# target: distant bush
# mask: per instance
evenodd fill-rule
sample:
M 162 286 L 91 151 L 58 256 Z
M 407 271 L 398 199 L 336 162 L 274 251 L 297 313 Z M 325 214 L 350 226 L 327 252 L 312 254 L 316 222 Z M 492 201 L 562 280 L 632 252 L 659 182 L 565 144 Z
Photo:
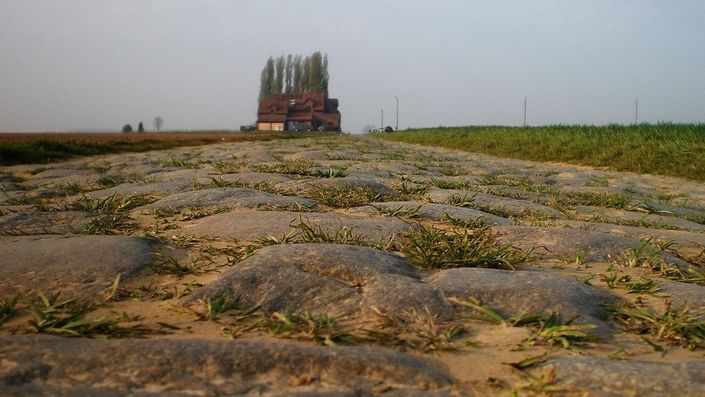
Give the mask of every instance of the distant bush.
M 125 133 L 133 132 L 132 131 L 132 126 L 129 124 L 125 124 L 122 128 L 122 132 Z

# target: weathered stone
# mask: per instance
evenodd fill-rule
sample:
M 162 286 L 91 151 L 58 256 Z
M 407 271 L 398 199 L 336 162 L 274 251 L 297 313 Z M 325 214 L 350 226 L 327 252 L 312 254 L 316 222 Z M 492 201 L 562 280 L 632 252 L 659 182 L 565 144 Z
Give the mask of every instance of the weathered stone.
M 185 180 L 189 180 L 195 182 L 209 182 L 211 177 L 215 177 L 219 174 L 216 170 L 201 169 L 178 169 L 180 170 L 173 171 L 154 173 L 149 176 L 156 182 L 165 182 Z
M 41 186 L 49 187 L 50 189 L 57 186 L 71 184 L 76 184 L 80 186 L 88 186 L 95 185 L 102 176 L 91 172 L 90 174 L 84 174 L 74 175 L 58 178 L 46 178 L 32 179 L 21 183 L 20 186 L 26 189 L 35 188 Z
M 594 287 L 589 286 L 574 279 L 537 271 L 509 271 L 493 269 L 467 268 L 445 270 L 429 277 L 430 284 L 447 296 L 465 298 L 474 298 L 505 316 L 552 312 L 559 313 L 564 320 L 577 316 L 576 323 L 596 324 L 598 333 L 606 333 L 612 329 L 605 323 L 606 315 L 600 304 L 616 303 L 616 298 Z
M 65 296 L 88 298 L 110 286 L 118 274 L 126 278 L 133 275 L 152 259 L 153 241 L 146 238 L 114 236 L 42 236 L 0 237 L 0 258 L 5 258 L 4 263 L 0 268 L 0 295 L 7 295 L 34 291 L 47 293 L 59 291 L 65 292 Z
M 114 194 L 122 196 L 140 195 L 150 195 L 154 194 L 163 195 L 180 192 L 187 190 L 193 183 L 192 181 L 184 180 L 174 180 L 174 181 L 150 183 L 126 183 L 110 188 L 86 193 L 85 195 L 92 198 L 105 198 Z
M 573 260 L 577 252 L 584 251 L 584 261 L 606 261 L 617 257 L 630 248 L 637 248 L 641 245 L 641 241 L 626 237 L 601 232 L 577 229 L 522 226 L 513 226 L 509 227 L 495 227 L 500 241 L 526 250 L 534 249 L 533 253 L 539 257 L 563 260 Z
M 559 385 L 573 391 L 578 395 L 582 393 L 586 395 L 604 397 L 633 396 L 657 397 L 666 396 L 700 396 L 705 395 L 705 360 L 699 360 L 674 364 L 615 360 L 593 357 L 565 357 L 549 361 L 545 366 L 555 368 L 556 379 Z
M 442 311 L 443 304 L 436 293 L 421 283 L 413 268 L 399 257 L 377 250 L 364 247 L 330 244 L 297 244 L 266 247 L 234 268 L 222 274 L 217 281 L 198 289 L 184 300 L 189 303 L 207 297 L 214 297 L 226 292 L 238 296 L 249 305 L 261 304 L 264 311 L 298 312 L 309 311 L 347 316 L 368 313 L 372 307 L 388 312 L 396 312 L 403 308 L 430 306 L 434 312 Z
M 255 208 L 265 206 L 278 206 L 299 205 L 303 208 L 313 209 L 317 207 L 317 203 L 313 200 L 296 197 L 275 195 L 257 190 L 245 188 L 215 188 L 172 194 L 163 199 L 148 205 L 141 207 L 145 209 L 170 207 L 173 208 L 215 206 L 224 207 L 242 207 Z
M 705 317 L 705 286 L 694 284 L 679 282 L 664 280 L 658 280 L 662 284 L 659 293 L 667 296 L 672 305 L 672 309 L 677 309 L 681 306 L 685 305 L 689 308 L 694 310 L 695 313 L 699 314 L 703 317 Z
M 67 168 L 52 168 L 44 171 L 39 172 L 34 175 L 33 179 L 58 178 L 62 178 L 80 175 L 90 175 L 95 173 L 90 170 L 85 169 Z
M 415 213 L 418 217 L 431 220 L 439 221 L 448 220 L 448 216 L 462 221 L 466 221 L 481 218 L 490 224 L 495 225 L 512 225 L 513 222 L 505 218 L 468 208 L 459 207 L 440 204 L 428 203 L 409 201 L 401 201 L 399 202 L 384 202 L 376 203 L 372 206 L 362 207 L 356 210 L 363 212 L 374 211 L 378 211 L 378 209 L 412 211 L 419 209 Z
M 338 393 L 358 390 L 369 394 L 373 389 L 430 390 L 450 387 L 453 381 L 448 374 L 429 361 L 381 348 L 349 347 L 322 347 L 263 341 L 229 341 L 192 339 L 114 340 L 98 340 L 31 335 L 0 336 L 0 387 L 5 395 L 18 396 L 31 392 L 41 395 L 98 395 L 111 396 L 117 393 L 142 396 L 231 395 L 267 395 L 283 393 Z
M 62 212 L 18 212 L 0 217 L 0 233 L 29 235 L 36 234 L 61 234 L 70 233 L 82 230 L 85 228 L 90 218 L 90 214 L 79 211 L 64 211 Z
M 606 223 L 625 223 L 632 226 L 645 226 L 654 229 L 668 229 L 670 228 L 701 232 L 705 230 L 705 225 L 703 225 L 672 216 L 668 216 L 638 212 L 627 211 L 610 208 L 606 208 L 591 206 L 577 206 L 575 209 L 580 219 L 592 219 L 597 222 Z
M 397 256 L 369 248 L 330 244 L 297 244 L 267 247 L 220 276 L 218 280 L 200 288 L 183 300 L 188 305 L 204 298 L 213 298 L 224 293 L 239 297 L 247 305 L 260 305 L 264 311 L 299 312 L 308 311 L 338 315 L 353 316 L 372 314 L 376 309 L 384 313 L 399 313 L 410 309 L 427 310 L 441 318 L 449 318 L 462 309 L 447 301 L 443 297 L 476 298 L 505 314 L 559 312 L 565 319 L 580 315 L 579 323 L 593 323 L 604 333 L 611 329 L 603 322 L 604 314 L 599 303 L 614 303 L 614 298 L 576 280 L 539 272 L 512 272 L 489 269 L 474 269 L 470 268 L 443 270 L 424 279 L 408 264 Z
M 366 171 L 381 172 L 387 175 L 391 175 L 392 173 L 405 174 L 411 175 L 419 172 L 419 169 L 412 165 L 396 162 L 396 163 L 372 161 L 366 161 L 366 162 L 354 165 L 348 168 L 349 172 L 353 173 L 353 171 Z
M 678 203 L 670 204 L 666 204 L 654 201 L 648 201 L 641 206 L 660 215 L 666 215 L 684 217 L 692 216 L 695 217 L 705 217 L 705 211 L 684 207 L 678 206 Z
M 434 202 L 439 203 L 445 203 L 453 196 L 466 198 L 468 207 L 481 209 L 488 208 L 498 211 L 507 212 L 518 216 L 525 215 L 532 215 L 537 214 L 543 217 L 558 219 L 565 217 L 561 212 L 553 208 L 531 202 L 531 201 L 498 196 L 479 192 L 471 192 L 462 190 L 446 189 L 433 189 L 428 193 L 428 197 Z
M 225 174 L 218 177 L 224 182 L 229 183 L 256 184 L 262 184 L 260 183 L 275 185 L 285 182 L 292 181 L 291 177 L 283 174 L 258 172 L 242 172 L 244 173 Z
M 185 225 L 181 229 L 173 231 L 172 234 L 183 235 L 226 237 L 234 238 L 238 240 L 253 240 L 271 235 L 280 236 L 290 231 L 292 227 L 302 221 L 318 226 L 327 233 L 333 233 L 338 229 L 343 226 L 353 229 L 355 233 L 365 236 L 371 241 L 377 242 L 408 230 L 410 226 L 401 220 L 382 217 L 366 217 L 346 215 L 337 213 L 309 213 L 278 211 L 256 211 L 240 210 L 209 216 Z
M 285 160 L 304 160 L 313 161 L 324 160 L 328 160 L 328 150 L 323 149 L 321 150 L 312 150 L 300 151 L 283 155 L 282 158 Z
M 562 223 L 572 228 L 614 234 L 612 235 L 624 236 L 638 240 L 645 240 L 651 238 L 655 238 L 662 241 L 672 241 L 680 248 L 687 248 L 695 253 L 699 253 L 705 245 L 705 233 L 693 232 L 678 230 L 656 229 L 641 227 L 577 221 L 562 221 Z
M 392 189 L 381 183 L 372 180 L 344 177 L 342 178 L 325 178 L 294 181 L 288 183 L 284 183 L 278 186 L 286 190 L 300 191 L 305 195 L 312 190 L 330 188 L 334 189 L 349 188 L 364 188 L 369 189 L 383 196 L 392 196 L 394 193 Z

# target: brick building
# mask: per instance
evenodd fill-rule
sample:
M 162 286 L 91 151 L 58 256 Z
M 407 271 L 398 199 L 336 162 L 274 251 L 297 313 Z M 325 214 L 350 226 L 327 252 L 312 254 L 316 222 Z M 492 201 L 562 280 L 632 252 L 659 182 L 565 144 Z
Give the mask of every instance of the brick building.
M 341 121 L 341 115 L 338 109 L 338 99 L 330 98 L 325 93 L 300 93 L 298 94 L 286 94 L 276 95 L 267 99 L 260 101 L 258 111 L 257 129 L 263 131 L 305 131 L 310 130 L 340 131 Z

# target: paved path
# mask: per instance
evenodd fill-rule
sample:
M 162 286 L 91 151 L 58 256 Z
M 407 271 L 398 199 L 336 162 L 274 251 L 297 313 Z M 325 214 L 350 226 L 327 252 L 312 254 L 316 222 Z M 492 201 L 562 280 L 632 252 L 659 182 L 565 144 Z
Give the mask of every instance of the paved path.
M 558 389 L 563 395 L 704 395 L 705 316 L 705 186 L 685 180 L 617 172 L 571 165 L 530 162 L 351 136 L 217 145 L 145 153 L 99 156 L 45 165 L 21 165 L 0 170 L 0 395 L 184 396 L 189 395 L 505 395 L 513 391 L 525 396 Z

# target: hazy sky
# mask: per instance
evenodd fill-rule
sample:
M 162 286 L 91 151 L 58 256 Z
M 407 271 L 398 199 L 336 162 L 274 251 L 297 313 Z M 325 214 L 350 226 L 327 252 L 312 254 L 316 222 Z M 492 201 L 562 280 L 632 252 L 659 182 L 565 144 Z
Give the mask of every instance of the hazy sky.
M 640 121 L 705 122 L 705 0 L 674 0 L 438 1 L 332 0 L 0 0 L 0 131 L 56 131 L 76 129 L 118 129 L 127 122 L 135 126 L 142 119 L 150 129 L 155 116 L 161 116 L 167 129 L 237 128 L 255 120 L 260 71 L 268 55 L 308 53 L 318 50 L 329 54 L 330 95 L 340 99 L 344 129 L 355 132 L 370 124 L 380 124 L 380 109 L 385 109 L 385 124 L 395 125 L 395 94 L 400 98 L 400 128 L 445 125 L 494 124 L 517 125 L 522 123 L 524 96 L 528 97 L 529 124 L 574 123 L 628 123 L 633 121 L 635 97 L 640 98 Z

